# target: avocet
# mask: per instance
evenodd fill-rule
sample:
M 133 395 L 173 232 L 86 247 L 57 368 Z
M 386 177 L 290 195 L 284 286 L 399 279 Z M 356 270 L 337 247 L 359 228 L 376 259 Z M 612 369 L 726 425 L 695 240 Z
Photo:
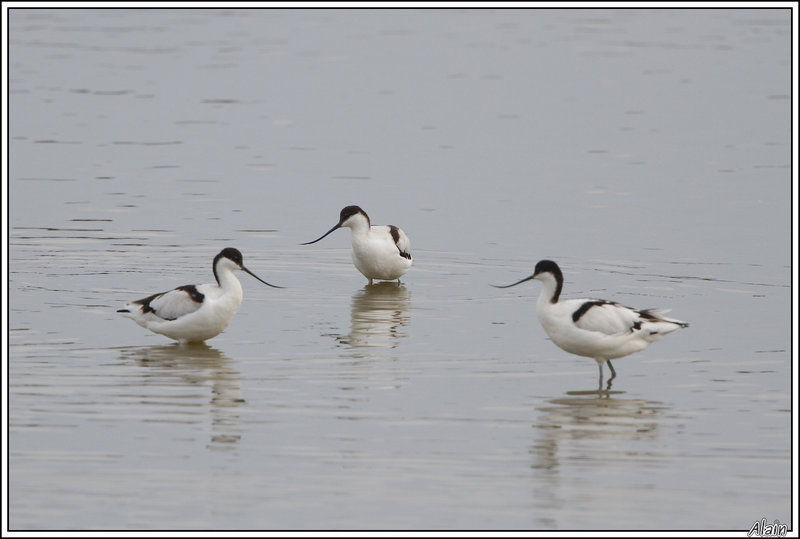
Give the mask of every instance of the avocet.
M 351 229 L 352 251 L 352 259 L 356 268 L 369 280 L 369 284 L 373 284 L 373 280 L 399 280 L 408 270 L 412 264 L 410 240 L 401 229 L 393 225 L 371 225 L 369 217 L 360 207 L 353 205 L 341 209 L 339 222 L 318 239 L 301 244 L 306 245 L 316 243 L 331 233 L 340 228 L 346 227 Z
M 276 288 L 282 288 L 262 280 L 243 265 L 243 257 L 238 249 L 227 247 L 214 257 L 212 269 L 217 283 L 182 286 L 169 291 L 155 294 L 129 303 L 117 311 L 143 327 L 157 333 L 181 342 L 198 342 L 210 339 L 220 334 L 228 325 L 240 307 L 243 296 L 241 284 L 233 272 L 239 270 L 246 272 L 264 284 Z
M 570 353 L 595 359 L 599 367 L 601 381 L 603 374 L 603 364 L 607 363 L 612 375 L 609 383 L 617 375 L 610 361 L 643 350 L 666 335 L 680 328 L 688 327 L 688 323 L 662 316 L 668 311 L 654 309 L 636 310 L 612 301 L 595 299 L 574 299 L 560 300 L 563 283 L 563 274 L 555 261 L 543 260 L 536 264 L 534 274 L 510 285 L 501 286 L 493 285 L 499 288 L 508 288 L 532 279 L 542 281 L 543 287 L 537 302 L 537 316 L 546 333 L 557 346 Z

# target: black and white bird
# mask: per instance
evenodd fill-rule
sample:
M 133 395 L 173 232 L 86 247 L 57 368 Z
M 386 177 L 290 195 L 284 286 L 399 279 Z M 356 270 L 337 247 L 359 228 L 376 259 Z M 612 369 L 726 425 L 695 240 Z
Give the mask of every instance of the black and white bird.
M 603 364 L 607 363 L 612 374 L 611 379 L 615 377 L 616 373 L 610 361 L 643 350 L 666 335 L 680 328 L 688 327 L 688 323 L 662 316 L 669 311 L 653 309 L 636 310 L 612 301 L 596 299 L 574 299 L 560 300 L 563 283 L 563 274 L 555 261 L 543 260 L 536 264 L 534 274 L 510 285 L 501 286 L 493 285 L 499 288 L 507 288 L 532 279 L 542 281 L 543 287 L 537 302 L 537 315 L 542 326 L 549 337 L 557 346 L 570 353 L 595 359 L 599 366 L 601 381 L 603 373 Z
M 352 249 L 352 259 L 356 268 L 369 280 L 369 284 L 373 284 L 373 279 L 380 280 L 397 280 L 406 273 L 412 264 L 410 240 L 401 229 L 393 225 L 371 225 L 369 217 L 360 207 L 353 205 L 341 209 L 339 222 L 321 237 L 313 241 L 301 244 L 306 245 L 316 243 L 337 229 L 347 227 L 351 229 Z
M 185 285 L 169 291 L 152 295 L 129 303 L 117 311 L 147 329 L 181 342 L 201 342 L 219 335 L 228 325 L 240 307 L 243 297 L 241 284 L 233 272 L 237 270 L 244 271 L 263 283 L 275 288 L 282 288 L 262 280 L 243 265 L 243 257 L 238 249 L 227 247 L 214 257 L 212 268 L 217 284 Z

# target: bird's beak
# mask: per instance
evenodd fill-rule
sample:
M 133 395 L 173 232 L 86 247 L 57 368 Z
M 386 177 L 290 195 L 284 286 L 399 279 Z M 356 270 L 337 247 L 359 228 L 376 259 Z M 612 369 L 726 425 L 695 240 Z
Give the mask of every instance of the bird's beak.
M 271 287 L 276 288 L 285 288 L 283 287 L 271 284 L 267 282 L 260 278 L 252 272 L 245 267 L 241 266 L 242 271 L 243 271 L 249 274 L 259 281 Z
M 309 242 L 303 243 L 300 244 L 302 245 L 307 245 L 315 243 L 319 241 L 331 233 L 340 228 L 341 228 L 341 223 L 339 223 L 333 227 L 327 232 L 323 235 L 317 239 Z
M 497 288 L 507 288 L 512 287 L 532 279 L 535 277 L 535 274 L 509 285 L 490 285 Z

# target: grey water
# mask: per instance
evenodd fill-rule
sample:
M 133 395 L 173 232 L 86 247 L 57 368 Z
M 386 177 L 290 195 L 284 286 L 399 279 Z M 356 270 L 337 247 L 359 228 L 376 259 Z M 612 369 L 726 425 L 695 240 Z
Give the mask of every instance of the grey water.
M 786 9 L 325 9 L 13 9 L 9 10 L 8 419 L 9 527 L 13 530 L 747 530 L 763 518 L 793 527 L 791 497 L 792 278 L 791 19 Z M 660 307 L 691 324 L 640 353 L 616 361 L 612 389 L 601 392 L 594 360 L 568 355 L 549 341 L 535 316 L 536 280 L 506 291 L 490 287 L 524 278 L 545 257 L 557 261 L 565 272 L 564 297 L 600 297 L 640 308 Z M 211 259 L 227 245 L 242 250 L 248 269 L 284 290 L 270 289 L 243 273 L 244 303 L 226 332 L 202 345 L 180 346 L 116 314 L 123 303 L 180 285 L 212 281 Z M 396 224 L 410 236 L 415 263 L 402 281 L 369 287 L 350 261 L 349 230 L 338 231 L 317 244 L 300 247 L 335 225 L 341 207 L 359 204 L 376 224 Z

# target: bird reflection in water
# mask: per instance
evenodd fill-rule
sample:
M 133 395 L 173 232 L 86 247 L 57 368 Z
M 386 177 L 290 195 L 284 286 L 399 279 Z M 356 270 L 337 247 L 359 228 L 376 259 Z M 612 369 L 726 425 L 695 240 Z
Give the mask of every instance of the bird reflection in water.
M 394 348 L 398 346 L 400 340 L 407 336 L 404 328 L 409 325 L 410 293 L 404 285 L 394 282 L 382 282 L 371 285 L 367 285 L 353 295 L 351 303 L 351 325 L 349 334 L 336 337 L 339 343 L 354 348 L 379 347 L 384 348 Z
M 145 386 L 158 388 L 159 393 L 149 392 L 141 402 L 155 404 L 163 407 L 157 413 L 162 419 L 169 410 L 163 408 L 165 401 L 162 397 L 174 398 L 181 408 L 174 410 L 176 417 L 185 417 L 187 413 L 185 387 L 210 388 L 208 412 L 211 422 L 211 437 L 209 448 L 217 450 L 230 450 L 240 439 L 240 415 L 237 407 L 245 402 L 241 394 L 241 373 L 231 366 L 232 361 L 218 350 L 201 342 L 184 344 L 177 343 L 161 346 L 126 349 L 121 350 L 121 360 L 132 360 L 149 371 L 144 375 Z M 198 415 L 206 407 L 197 408 Z
M 542 434 L 533 445 L 530 452 L 534 457 L 533 469 L 555 472 L 561 463 L 574 459 L 586 459 L 585 449 L 599 443 L 607 449 L 596 455 L 598 462 L 606 458 L 621 458 L 624 454 L 629 457 L 636 452 L 636 441 L 648 440 L 652 441 L 658 438 L 665 419 L 665 414 L 669 409 L 664 403 L 637 398 L 623 398 L 624 391 L 592 390 L 567 391 L 565 396 L 549 400 L 547 405 L 536 409 L 542 414 L 533 426 Z M 646 443 L 643 449 L 652 458 L 652 445 Z M 614 454 L 614 448 L 619 448 L 619 454 Z

